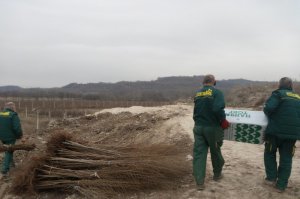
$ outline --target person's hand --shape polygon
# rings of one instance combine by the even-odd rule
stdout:
[[[225,119],[221,121],[221,125],[222,129],[227,129],[230,125],[230,123]]]

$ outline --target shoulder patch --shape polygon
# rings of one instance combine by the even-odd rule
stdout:
[[[298,94],[291,92],[286,92],[286,95],[290,97],[295,98],[300,100],[300,96]]]
[[[0,116],[8,117],[10,114],[10,112],[0,112]]]
[[[208,89],[208,90],[201,92],[196,93],[196,97],[203,97],[212,96],[213,92],[211,89]]]

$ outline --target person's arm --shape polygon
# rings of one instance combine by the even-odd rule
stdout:
[[[274,91],[270,97],[269,97],[264,105],[264,106],[263,110],[266,115],[268,116],[273,115],[271,114],[275,112],[275,111],[279,105],[281,100],[280,93],[276,91]]]
[[[13,127],[13,131],[17,139],[20,139],[23,135],[21,124],[19,117],[17,113],[13,113],[12,118]]]
[[[215,91],[215,96],[213,104],[213,111],[219,121],[222,121],[226,119],[225,110],[224,111],[225,106],[225,102],[224,97],[222,92],[218,90]]]

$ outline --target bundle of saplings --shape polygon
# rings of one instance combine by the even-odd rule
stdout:
[[[125,145],[121,146],[111,145],[90,145],[85,142],[84,144],[65,132],[59,132],[52,135],[47,144],[47,150],[36,156],[24,162],[13,175],[12,187],[12,192],[16,194],[34,194],[46,191],[61,191],[73,193],[75,192],[90,198],[108,197],[119,194],[124,194],[149,190],[167,189],[176,187],[182,179],[189,171],[189,167],[184,152],[179,151],[178,147],[171,145],[158,144],[145,146],[146,145]]]

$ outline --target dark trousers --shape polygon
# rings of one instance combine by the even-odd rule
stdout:
[[[4,174],[5,174],[10,170],[10,166],[13,162],[13,152],[10,152],[6,151],[4,155],[2,166],[2,170],[0,171]],[[10,145],[10,144],[13,145],[15,144],[16,140],[11,140],[13,141],[2,141],[3,144]]]
[[[266,178],[269,180],[273,181],[277,181],[276,184],[277,187],[283,190],[287,187],[289,177],[290,177],[292,166],[292,160],[295,150],[295,146],[296,140],[286,139],[282,139],[272,135],[266,135],[265,142],[264,161],[266,174]],[[277,165],[276,156],[277,148],[279,151],[279,164],[277,168]]]
[[[193,161],[193,174],[195,178],[196,183],[199,185],[204,183],[206,171],[206,164],[207,160],[208,148],[210,149],[212,163],[214,175],[218,176],[221,174],[224,163],[224,160],[221,151],[221,147],[223,143],[224,134],[222,129],[219,127],[212,127],[194,126],[193,133],[194,131],[194,136]]]

